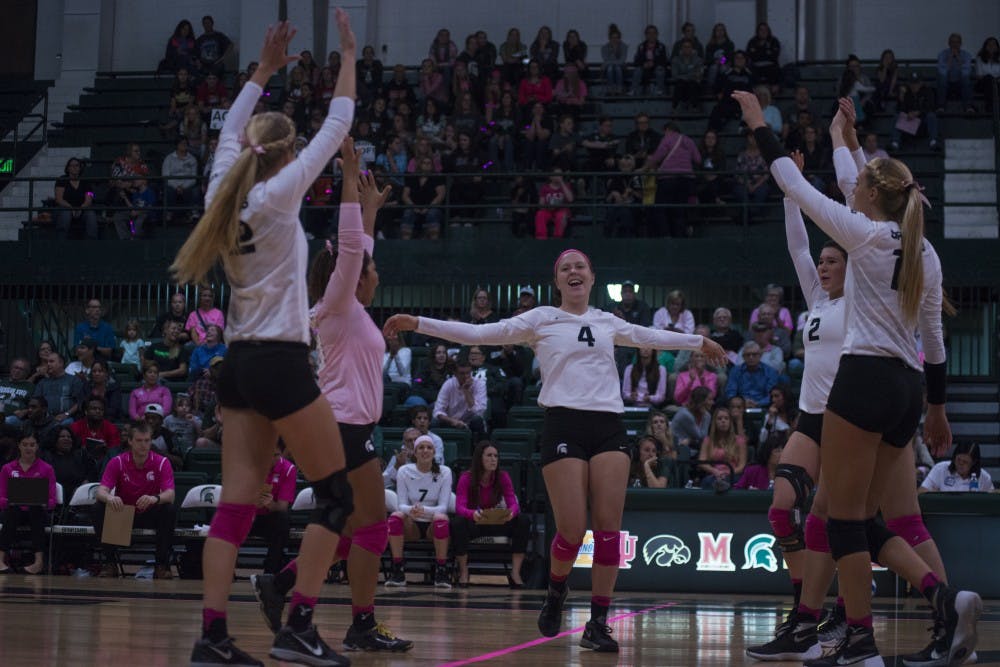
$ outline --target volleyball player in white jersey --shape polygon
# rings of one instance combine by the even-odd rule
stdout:
[[[940,262],[930,243],[923,238],[923,196],[906,166],[894,159],[875,159],[865,167],[854,190],[854,211],[822,195],[808,183],[765,125],[759,103],[753,95],[737,92],[733,93],[780,187],[800,208],[851,255],[845,286],[847,329],[843,353],[825,410],[822,437],[824,445],[821,484],[829,498],[828,538],[838,568],[848,623],[847,635],[831,655],[805,662],[812,667],[859,664],[871,667],[884,664],[875,644],[871,618],[870,560],[895,563],[895,570],[910,581],[921,581],[920,587],[945,625],[942,643],[948,647],[947,664],[959,664],[975,649],[977,621],[983,607],[978,594],[948,588],[908,544],[875,519],[876,511],[893,475],[905,474],[905,450],[917,427],[924,402],[920,366],[913,331],[918,328],[924,344],[928,407],[924,440],[938,453],[950,446],[951,435],[944,409],[946,369],[941,323],[942,297]],[[846,117],[838,111],[830,128],[837,154],[846,152],[841,134]]]
[[[280,660],[321,666],[350,664],[324,644],[312,622],[314,607],[346,521],[354,506],[345,470],[345,455],[334,413],[316,385],[309,363],[308,304],[306,294],[307,243],[298,216],[305,191],[333,156],[350,128],[354,109],[354,70],[348,67],[341,73],[324,125],[298,157],[294,156],[295,126],[279,112],[250,116],[272,74],[296,59],[285,54],[295,31],[285,22],[267,30],[257,71],[238,95],[223,126],[206,197],[207,210],[177,256],[172,269],[179,282],[199,282],[220,259],[232,289],[227,330],[229,349],[219,381],[218,398],[226,425],[222,464],[225,486],[204,547],[204,589],[203,634],[192,651],[191,665],[263,665],[235,647],[227,631],[225,614],[237,553],[253,523],[256,499],[271,464],[276,441],[280,435],[314,488],[317,505],[304,534],[298,562],[299,572],[287,625],[277,633],[269,655]],[[338,9],[335,14],[344,58],[354,59],[355,42],[346,13]]]
[[[543,382],[538,402],[547,409],[540,446],[543,475],[558,530],[552,544],[549,589],[537,623],[543,636],[555,636],[560,631],[563,607],[568,591],[566,583],[586,531],[588,500],[594,541],[591,612],[580,646],[598,651],[617,652],[618,644],[610,635],[607,618],[620,560],[620,529],[630,462],[630,445],[620,415],[624,412],[614,358],[614,346],[702,350],[712,363],[724,364],[725,350],[708,338],[640,327],[588,306],[595,277],[589,257],[577,250],[566,250],[556,259],[554,283],[561,296],[561,307],[542,306],[496,324],[474,325],[403,315],[392,316],[383,329],[388,337],[406,329],[466,344],[528,344],[533,348],[540,365]]]

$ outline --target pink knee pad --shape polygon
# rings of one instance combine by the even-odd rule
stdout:
[[[912,547],[914,547],[924,542],[932,539],[932,537],[926,528],[920,514],[901,516],[887,521],[887,525],[888,529],[903,539]]]
[[[620,546],[621,536],[619,531],[594,531],[593,535],[594,541],[594,564],[602,566],[614,567],[618,567],[620,563]]]
[[[796,531],[791,521],[791,511],[772,507],[768,510],[768,519],[771,525],[773,534],[777,537],[786,537],[791,535]]]
[[[341,535],[335,553],[335,562],[341,560],[347,560],[350,552],[353,540],[349,537]]]
[[[208,536],[228,542],[238,547],[244,542],[252,527],[255,515],[256,506],[221,502],[218,507],[212,519]]]
[[[390,515],[386,521],[389,536],[402,536],[404,526],[402,518],[396,515]]]
[[[809,551],[825,553],[830,553],[830,548],[828,536],[826,529],[826,522],[810,512],[807,516],[805,524],[805,537],[806,547]]]
[[[561,534],[557,533],[551,545],[551,554],[554,559],[565,562],[571,562],[575,561],[581,545],[580,543],[574,544],[570,544]]]
[[[353,537],[354,543],[361,548],[379,557],[385,550],[388,543],[388,527],[386,521],[381,521],[377,523],[355,529]]]
[[[434,520],[432,527],[432,532],[434,539],[447,539],[450,535],[450,528],[449,521],[445,520]]]

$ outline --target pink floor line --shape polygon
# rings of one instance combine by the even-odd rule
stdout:
[[[499,658],[509,654],[582,632],[586,627],[581,626],[560,633],[553,637],[543,637],[524,643],[507,647],[494,651],[470,658],[442,664],[438,667],[457,667]],[[612,617],[609,621],[610,623],[635,617],[644,614],[677,605],[677,601],[658,605],[636,611]]]

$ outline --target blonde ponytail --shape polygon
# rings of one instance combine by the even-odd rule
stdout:
[[[270,112],[252,116],[245,129],[246,144],[234,163],[220,182],[211,203],[179,251],[169,270],[178,283],[200,283],[219,259],[225,264],[229,256],[238,252],[240,235],[240,213],[250,191],[256,183],[273,175],[286,163],[295,139],[295,128],[290,119],[280,113]]]
[[[908,323],[916,323],[924,288],[923,252],[924,220],[922,195],[916,187],[910,186],[904,214],[900,226],[902,234],[902,253],[898,287],[898,297],[902,314]]]

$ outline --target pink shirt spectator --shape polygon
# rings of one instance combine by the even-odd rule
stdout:
[[[107,420],[103,420],[98,429],[91,429],[86,418],[82,418],[72,423],[70,429],[80,442],[85,444],[87,439],[103,440],[109,449],[120,447],[120,435],[118,429],[114,424]]]
[[[286,501],[291,505],[294,501],[296,493],[296,481],[297,473],[295,465],[280,456],[275,462],[268,475],[267,482],[271,484],[271,494],[274,501]],[[271,513],[267,508],[259,507],[256,510],[256,515],[263,515]]]
[[[441,173],[443,168],[439,153],[434,153],[432,158],[433,168],[435,173]],[[418,161],[416,157],[410,159],[407,165],[407,173],[416,173],[416,170]]]
[[[445,381],[440,390],[433,411],[433,416],[436,418],[442,415],[461,420],[471,413],[481,417],[484,415],[487,402],[486,381],[481,378],[472,378],[474,405],[470,408],[467,403],[463,392],[458,385],[458,381],[454,376]]]
[[[538,82],[533,83],[527,78],[521,80],[518,89],[518,101],[521,106],[525,106],[535,101],[547,104],[552,101],[553,94],[553,90],[551,82],[549,78],[545,76],[541,76]]]
[[[49,482],[49,496],[47,508],[51,510],[56,506],[57,497],[55,472],[51,465],[40,459],[36,458],[32,465],[26,470],[22,468],[19,460],[15,459],[0,468],[0,510],[6,510],[8,506],[8,483],[11,478],[46,478]],[[27,510],[25,505],[20,509]]]
[[[341,204],[338,232],[338,255],[336,267],[328,282],[323,298],[313,307],[314,320],[323,359],[319,372],[319,383],[339,422],[356,425],[377,423],[382,417],[382,365],[385,343],[382,334],[356,296],[356,287],[362,271],[364,252],[373,253],[374,239],[364,234],[360,203]]]
[[[740,489],[761,490],[769,490],[771,481],[767,467],[758,464],[754,464],[746,467],[739,479],[732,488]]]
[[[650,390],[646,382],[645,373],[641,374],[635,388],[636,398],[632,400],[632,385],[631,376],[633,365],[629,364],[626,368],[623,375],[622,388],[622,398],[626,401],[633,401],[633,405],[645,406],[662,404],[666,398],[666,370],[662,365],[658,366],[659,372],[659,377],[654,393],[650,394]]]
[[[471,473],[467,471],[461,474],[456,491],[456,514],[473,521],[475,511],[479,509],[489,509],[495,506],[491,502],[491,486],[480,485],[479,499],[470,498]],[[497,472],[502,492],[502,499],[504,504],[511,512],[512,518],[519,514],[519,504],[508,473],[502,470]]]
[[[688,402],[692,390],[698,387],[704,387],[709,390],[710,394],[709,398],[713,403],[717,392],[717,378],[716,374],[706,370],[699,375],[693,370],[688,370],[678,375],[676,380],[674,396],[675,402],[679,405],[683,406]]]
[[[583,105],[588,94],[588,90],[586,85],[582,80],[578,82],[578,88],[575,90],[570,90],[565,78],[559,80],[554,89],[553,96],[556,101],[561,104],[568,104]]]
[[[133,390],[130,395],[129,400],[129,414],[132,420],[138,421],[142,419],[147,406],[155,403],[162,406],[165,414],[170,414],[172,410],[172,396],[170,391],[166,386],[158,385],[151,389],[143,385]]]
[[[777,320],[778,324],[790,332],[794,332],[794,326],[791,314],[787,308],[782,307],[777,316]],[[751,327],[758,319],[759,307],[753,310],[751,314],[750,323]]]
[[[687,334],[693,334],[695,326],[695,321],[692,312],[686,309],[680,312],[676,318],[671,315],[666,307],[661,307],[654,313],[653,322],[653,328],[665,330],[672,326],[675,331]]]
[[[111,459],[107,465],[101,479],[100,484],[108,489],[114,489],[116,496],[120,497],[125,505],[135,505],[140,496],[149,495],[153,496],[175,488],[173,472],[169,460],[165,457],[151,451],[142,468],[136,466],[131,452],[126,452]]]
[[[675,132],[668,131],[650,159],[657,165],[658,176],[666,176],[680,174],[692,174],[694,165],[700,165],[702,161],[700,153],[694,141],[688,136]]]
[[[185,324],[185,331],[189,332],[193,329],[197,332],[199,340],[203,340],[206,334],[205,329],[198,316],[200,315],[206,325],[214,324],[220,327],[220,329],[225,329],[225,317],[221,310],[217,308],[213,308],[208,311],[196,310],[191,312]]]
[[[543,206],[551,208],[561,208],[566,201],[567,197],[563,188],[555,186],[547,182],[539,188],[539,203]]]
[[[428,75],[421,75],[419,83],[419,87],[422,97],[434,99],[439,104],[447,104],[449,97],[449,92],[446,85],[444,76],[438,72],[434,72]]]

